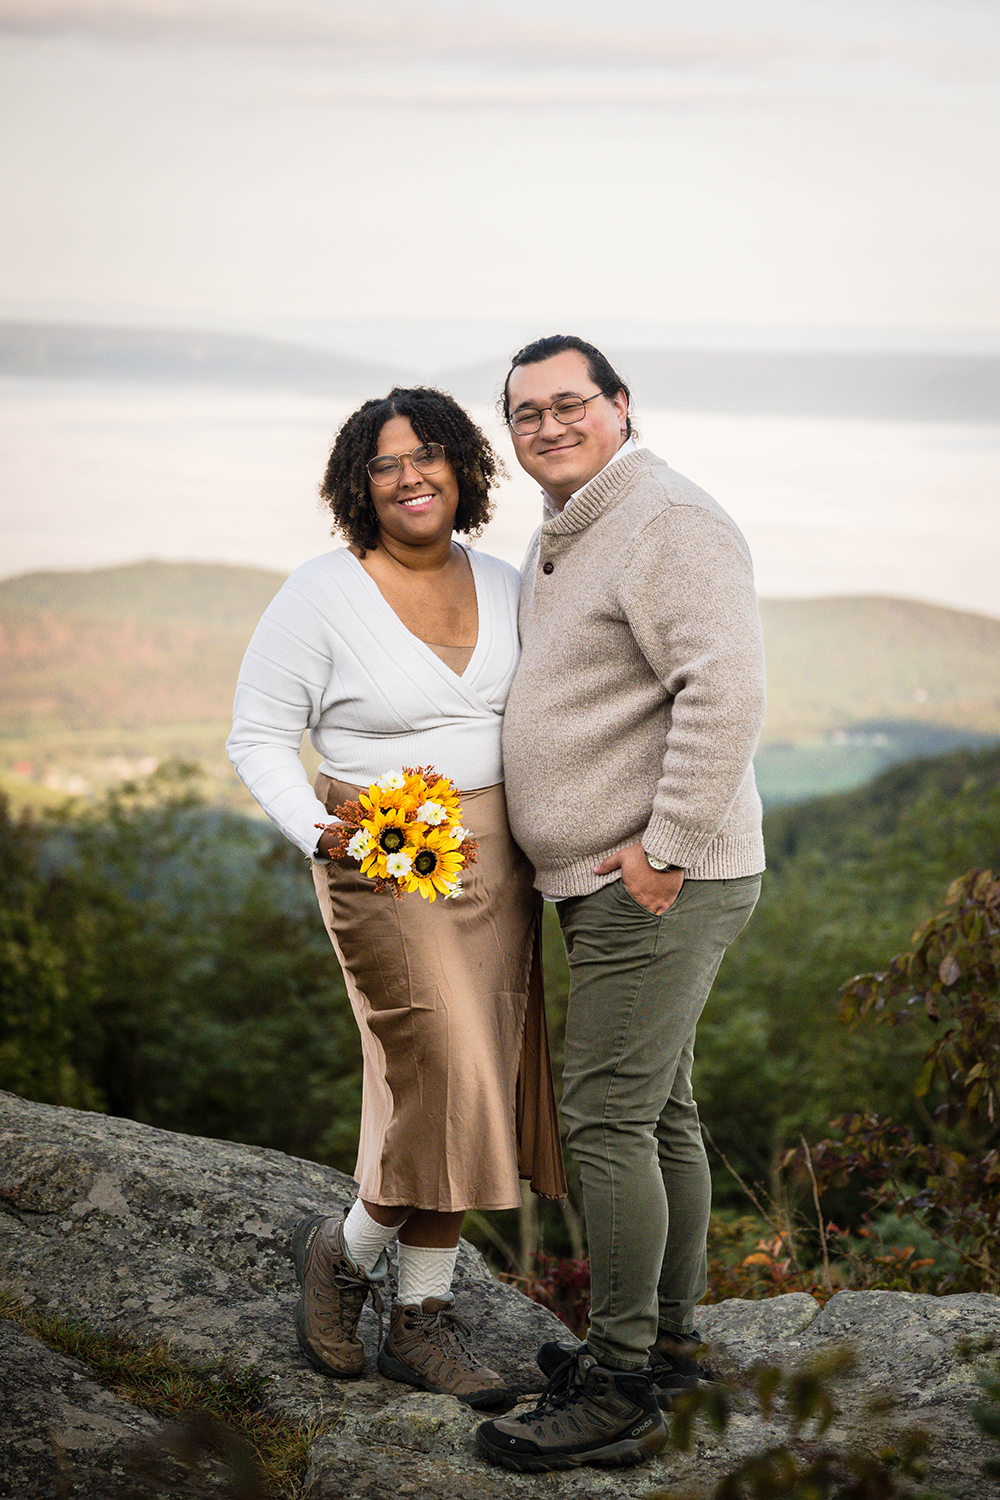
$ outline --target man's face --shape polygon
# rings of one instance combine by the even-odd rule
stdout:
[[[539,483],[560,509],[611,460],[626,438],[627,402],[621,391],[613,400],[597,393],[596,399],[588,400],[584,416],[569,425],[562,424],[546,409],[537,432],[521,435],[511,432],[518,463]],[[599,390],[588,371],[586,360],[577,350],[566,350],[545,360],[515,368],[509,377],[508,398],[511,415],[530,408],[540,411],[572,395],[587,400]]]

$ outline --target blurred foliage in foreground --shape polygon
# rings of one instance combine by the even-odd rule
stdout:
[[[0,1088],[45,1102],[108,1111],[171,1129],[265,1145],[352,1171],[360,1109],[361,1045],[302,857],[270,827],[205,803],[192,770],[176,766],[117,788],[101,802],[16,818],[0,806]],[[811,1184],[788,1152],[829,1135],[833,1119],[890,1121],[922,1150],[932,1142],[934,1101],[913,1089],[934,1023],[924,1009],[922,1022],[848,1029],[838,1021],[838,991],[851,975],[882,971],[903,950],[954,879],[968,869],[1000,869],[1000,749],[898,765],[861,790],[775,811],[765,821],[770,865],[758,911],[726,959],[700,1028],[696,1086],[716,1168],[715,1275],[722,1280],[739,1266],[743,1296],[790,1289],[784,1228],[810,1200]],[[874,1214],[860,1173],[829,1170],[823,1211],[848,1237],[841,1260],[875,1247],[892,1268],[929,1259],[938,1277],[952,1265],[929,1231],[900,1232],[884,1192]],[[533,1267],[530,1251],[579,1260],[579,1229],[573,1214],[537,1205],[530,1235],[515,1211],[470,1219],[469,1230],[502,1270],[523,1274]],[[546,980],[555,1062],[560,1064],[567,981],[557,923],[546,913]],[[949,1150],[967,1127],[956,1118]]]

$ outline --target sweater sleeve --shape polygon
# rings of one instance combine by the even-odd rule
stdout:
[[[324,697],[334,671],[330,650],[330,628],[309,598],[295,587],[294,577],[282,589],[263,616],[251,640],[240,671],[235,696],[233,728],[226,745],[229,756],[243,783],[278,828],[310,858],[314,855],[319,833],[316,824],[331,822],[330,814],[314,793],[299,755],[303,734],[320,720]]]
[[[737,528],[722,513],[700,506],[674,505],[650,522],[639,539],[619,587],[619,597],[640,650],[669,695],[670,710],[660,778],[642,843],[649,853],[686,868],[696,866],[724,824],[738,796],[752,788],[752,758],[763,722],[765,699],[763,644],[749,552]]]

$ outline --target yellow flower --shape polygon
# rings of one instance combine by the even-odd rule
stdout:
[[[415,891],[433,902],[439,894],[447,895],[462,871],[463,861],[458,844],[447,829],[432,829],[424,835],[416,839],[409,850],[412,861],[410,873],[400,881],[407,893]]]
[[[448,777],[440,777],[432,782],[427,782],[424,800],[440,804],[444,809],[448,824],[458,824],[461,819],[460,792]]]
[[[395,809],[405,811],[416,805],[405,786],[391,789],[383,789],[376,783],[372,783],[366,792],[360,793],[358,800],[364,813],[369,817],[389,809]]]
[[[410,827],[407,823],[405,810],[393,807],[375,809],[362,823],[361,829],[368,833],[372,843],[371,852],[362,860],[361,873],[372,878],[386,878],[389,874],[386,862],[390,856],[403,852],[410,854]]]
[[[425,799],[428,784],[424,773],[428,768],[418,768],[404,767],[404,789],[408,797],[412,799],[414,807],[418,805]]]

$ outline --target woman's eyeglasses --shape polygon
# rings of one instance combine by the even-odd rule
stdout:
[[[446,455],[444,447],[437,443],[428,443],[400,455],[380,455],[367,462],[366,469],[373,483],[377,485],[387,485],[395,482],[402,471],[404,459],[409,459],[414,469],[421,473],[434,472],[444,464]]]

